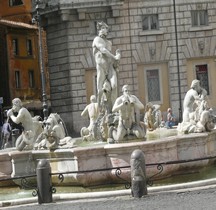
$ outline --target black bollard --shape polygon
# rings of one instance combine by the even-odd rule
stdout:
[[[38,163],[36,171],[37,177],[38,196],[38,202],[39,204],[46,203],[51,203],[52,201],[52,188],[51,177],[50,172],[51,174],[51,169],[49,161],[45,159],[43,159],[38,162]]]
[[[130,159],[131,168],[131,190],[132,196],[136,198],[140,198],[144,195],[147,195],[147,184],[146,171],[144,154],[142,151],[142,150],[137,149],[136,151],[135,149],[131,155],[131,161]]]

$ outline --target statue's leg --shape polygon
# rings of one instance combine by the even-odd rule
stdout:
[[[125,138],[124,137],[127,133],[127,131],[121,123],[120,125],[118,125],[116,136],[116,141],[120,142],[121,141]]]
[[[103,84],[105,80],[105,76],[104,71],[101,67],[97,65],[97,94],[98,92],[97,101],[100,109],[101,100],[103,92]]]
[[[115,70],[110,71],[113,73],[110,75],[110,81],[112,89],[118,88],[117,87],[117,76]]]
[[[23,134],[22,134],[17,138],[16,142],[16,146],[17,150],[21,151],[25,148],[26,144],[24,140],[23,139]]]
[[[190,116],[189,118],[190,113],[189,110],[185,109],[183,112],[183,122],[189,122],[190,120]]]
[[[111,104],[113,105],[114,104],[116,99],[117,99],[117,88],[113,88],[115,89],[112,89],[111,94]]]
[[[132,133],[138,138],[143,138],[145,136],[145,132],[144,128],[140,127],[142,126],[135,125],[132,129]]]
[[[2,135],[2,142],[1,149],[5,149],[4,148],[6,141],[6,136],[4,135]]]
[[[115,101],[116,100],[118,95],[117,88],[117,78],[116,73],[113,69],[113,74],[110,79],[111,89],[112,87],[111,97],[111,101],[113,105]]]

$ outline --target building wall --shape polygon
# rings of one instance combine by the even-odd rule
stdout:
[[[210,105],[216,107],[214,77],[216,49],[216,2],[212,0],[205,1],[201,0],[194,1],[190,0],[186,0],[176,1],[176,10],[179,59],[179,67],[178,69],[176,42],[173,1],[169,0],[141,1],[137,0],[131,1],[126,0],[124,1],[111,1],[110,6],[108,3],[99,5],[93,1],[76,6],[77,1],[74,1],[73,7],[62,5],[60,0],[60,6],[58,11],[53,3],[51,9],[45,9],[46,13],[44,17],[47,21],[46,28],[48,45],[52,109],[60,114],[65,121],[71,132],[74,131],[79,132],[80,128],[88,124],[87,120],[81,118],[80,114],[88,102],[90,95],[95,93],[94,83],[95,67],[95,62],[92,53],[91,45],[95,34],[94,25],[94,21],[98,21],[105,20],[110,27],[110,34],[108,38],[113,42],[113,54],[117,48],[121,49],[122,55],[119,70],[119,93],[120,95],[122,85],[127,84],[131,85],[132,93],[138,96],[145,105],[148,101],[146,99],[146,90],[145,69],[153,68],[159,65],[161,76],[161,82],[160,86],[163,98],[159,103],[163,113],[168,107],[172,107],[176,117],[180,116],[179,109],[182,109],[182,103],[185,93],[189,89],[191,81],[195,79],[194,66],[198,63],[203,62],[207,62],[209,69],[211,92],[209,98]],[[209,27],[191,28],[191,10],[207,9],[209,17]],[[155,31],[143,31],[142,26],[142,16],[147,14],[158,14],[159,20],[159,30]],[[204,47],[202,50],[199,43],[204,43]]]
[[[11,106],[11,100],[16,97],[20,97],[23,101],[24,104],[29,104],[25,106],[37,113],[42,113],[42,102],[41,77],[39,56],[39,50],[38,29],[36,23],[34,26],[32,23],[32,0],[22,0],[23,4],[19,5],[11,6],[9,4],[9,0],[0,0],[0,31],[2,39],[0,39],[0,52],[2,56],[0,60],[3,59],[0,63],[0,73],[4,76],[0,78],[0,81],[5,81],[0,83],[0,97],[4,96],[4,102],[3,106]],[[50,104],[49,101],[50,96],[49,95],[50,90],[49,83],[49,76],[47,64],[47,57],[46,34],[42,29],[43,60],[44,60],[45,87],[48,100],[48,104]],[[12,39],[17,38],[19,42],[19,55],[14,57],[12,50]],[[21,70],[21,88],[15,88],[15,70]],[[29,78],[28,71],[30,70],[34,70],[35,87],[30,89],[29,85]],[[27,39],[32,39],[33,55],[31,56],[27,55],[27,47],[26,43]]]
[[[0,16],[4,19],[6,19],[19,22],[31,23],[32,18],[31,15],[32,9],[31,4],[32,6],[31,0],[21,0],[23,1],[23,5],[11,6],[10,7],[9,0],[0,0],[0,6],[1,4],[0,11]]]
[[[9,77],[7,69],[8,69],[7,66],[8,62],[7,61],[7,49],[5,31],[5,27],[0,27],[0,38],[1,36],[0,43],[0,74],[1,72],[0,81],[0,97],[3,97],[4,101],[4,104],[10,104],[10,98],[7,96],[11,95],[9,93],[9,83],[4,81],[9,81]]]
[[[10,98],[12,99],[18,96],[24,102],[27,100],[36,100],[41,98],[41,82],[38,58],[38,44],[36,30],[12,29],[8,29],[7,38],[8,65],[9,69],[9,76]],[[18,40],[18,48],[19,54],[14,56],[13,51],[12,42],[13,38]],[[34,81],[35,85],[34,88],[30,88],[29,83],[29,70],[32,70],[34,73]],[[32,40],[32,56],[27,55],[27,48],[26,44],[27,40],[28,39]],[[15,75],[15,71],[20,71],[20,76],[21,80],[20,81],[21,85],[19,89],[16,86]]]

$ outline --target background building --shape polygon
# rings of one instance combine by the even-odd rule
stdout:
[[[22,100],[24,105],[35,114],[42,114],[42,106],[41,99],[42,95],[41,88],[41,76],[39,63],[38,30],[37,24],[32,25],[32,5],[30,0],[0,0],[0,71],[1,75],[0,80],[0,97],[3,97],[4,102],[3,106],[5,109],[11,106],[11,102],[13,98],[18,97]],[[47,94],[49,94],[49,84],[47,81]],[[43,43],[46,48],[45,38]],[[45,56],[45,60],[47,64],[47,60]],[[46,74],[48,78],[47,71]]]
[[[110,26],[110,35],[108,38],[113,42],[113,53],[117,48],[121,49],[122,54],[122,58],[120,62],[119,81],[119,91],[124,84],[130,84],[133,93],[139,97],[143,103],[152,102],[161,105],[161,109],[164,113],[171,106],[176,117],[181,119],[182,104],[185,94],[190,87],[191,81],[196,78],[200,80],[203,87],[207,89],[209,102],[212,107],[216,107],[216,85],[215,81],[216,77],[216,2],[213,0],[199,0],[195,1],[189,0],[179,0],[175,2],[174,0],[149,0],[141,1],[137,0],[83,1],[77,0],[71,1],[59,0],[57,5],[56,1],[47,0],[43,13],[44,24],[47,34],[48,52],[50,77],[52,109],[60,114],[65,121],[70,131],[74,131],[79,132],[81,127],[88,124],[87,120],[81,118],[80,113],[89,101],[91,94],[95,94],[95,79],[96,75],[95,62],[93,57],[91,45],[93,40],[96,35],[96,22],[103,20]]]
[[[1,7],[0,8],[0,16],[1,18],[17,22],[21,22],[31,24],[32,17],[31,15],[32,5],[31,1],[25,0],[0,0]]]

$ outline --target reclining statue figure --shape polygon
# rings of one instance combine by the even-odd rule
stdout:
[[[196,79],[192,81],[190,90],[188,90],[185,96],[183,104],[183,122],[178,125],[178,131],[185,133],[191,133],[200,132],[211,131],[214,127],[213,118],[214,118],[210,108],[209,107],[206,99],[207,93],[205,89],[200,86],[200,81]]]
[[[45,122],[45,126],[43,131],[38,137],[34,146],[35,149],[46,149],[53,150],[59,148],[69,148],[74,147],[74,143],[73,139],[69,136],[66,136],[65,130],[61,119],[59,115],[56,113],[51,113]]]
[[[42,123],[40,122],[38,117],[35,117],[33,118],[28,110],[24,107],[23,106],[21,100],[18,98],[16,98],[12,100],[12,105],[13,103],[12,109],[8,110],[7,115],[14,123],[18,124],[22,123],[21,124],[23,128],[23,131],[16,141],[16,148],[20,151],[22,151],[24,149],[32,149],[35,141],[38,135],[43,131],[42,128]],[[18,113],[16,117],[15,113]]]

